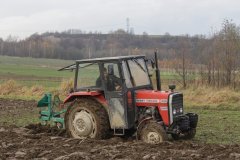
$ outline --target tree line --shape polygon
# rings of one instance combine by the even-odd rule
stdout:
[[[86,33],[79,31],[73,30],[75,31],[70,30],[63,32],[59,33],[57,32],[53,33],[49,32],[41,34],[34,34],[27,38],[22,40],[17,38],[13,36],[10,36],[4,40],[0,39],[0,55],[16,56],[23,57],[47,58],[68,59],[73,59],[91,58],[109,56],[130,55],[135,54],[139,54],[152,55],[155,48],[158,48],[162,58],[167,59],[171,58],[172,55],[168,54],[174,50],[179,49],[182,39],[188,38],[192,44],[192,48],[196,54],[198,54],[196,49],[198,45],[201,40],[206,39],[202,36],[197,36],[191,37],[186,35],[178,36],[172,36],[168,34],[156,36],[150,35],[144,33],[141,35],[137,35],[131,34],[121,29],[117,30],[108,34],[94,33]]]

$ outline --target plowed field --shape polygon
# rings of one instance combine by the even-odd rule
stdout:
[[[107,140],[79,139],[74,139],[70,138],[66,135],[64,130],[59,130],[56,128],[47,126],[43,126],[36,123],[28,125],[24,127],[18,127],[13,123],[18,123],[18,117],[31,114],[37,114],[34,101],[4,100],[0,98],[0,116],[7,117],[11,120],[16,120],[11,122],[12,124],[8,122],[1,122],[0,131],[0,159],[34,159],[38,160],[53,159],[64,160],[71,159],[148,159],[188,159],[240,159],[240,145],[236,144],[232,145],[210,144],[202,143],[198,141],[171,141],[158,145],[153,145],[145,144],[140,141],[135,140],[134,138],[126,139],[119,137],[114,137]]]

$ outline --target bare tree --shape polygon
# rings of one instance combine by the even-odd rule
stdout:
[[[191,60],[190,55],[190,42],[188,37],[186,38],[185,37],[178,39],[180,40],[179,44],[180,46],[178,50],[176,50],[176,54],[175,63],[174,62],[175,69],[179,76],[181,77],[182,81],[183,88],[186,88],[187,86],[188,73],[188,69],[190,65]]]

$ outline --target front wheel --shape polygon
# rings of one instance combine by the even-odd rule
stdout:
[[[73,106],[69,107],[66,113],[65,118],[65,124],[66,130],[69,135],[74,138],[82,138],[86,137],[100,139],[108,138],[110,126],[109,124],[108,115],[104,107],[93,99],[83,98],[80,99],[76,100],[76,101]]]
[[[162,143],[162,142],[167,140],[167,135],[162,125],[161,125],[154,121],[150,121],[146,123],[145,123],[143,127],[138,132],[138,138],[142,140],[143,142],[153,144],[157,144]]]

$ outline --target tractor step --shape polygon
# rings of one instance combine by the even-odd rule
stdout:
[[[122,136],[125,135],[125,129],[124,128],[120,129],[113,128],[115,129],[113,129],[114,131],[114,135]]]

